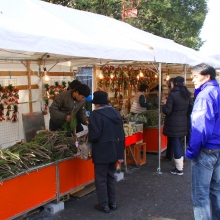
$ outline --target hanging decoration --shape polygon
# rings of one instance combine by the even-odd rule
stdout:
[[[42,97],[43,101],[44,101],[43,114],[46,115],[48,114],[49,106],[49,100],[54,100],[55,97],[64,91],[68,90],[67,89],[67,83],[68,85],[72,82],[68,81],[69,82],[63,81],[62,80],[61,85],[59,81],[55,81],[54,84],[49,85],[48,83],[45,83],[44,86],[45,91]]]
[[[157,83],[158,83],[158,78],[154,71],[147,69],[142,69],[131,66],[107,66],[107,65],[101,67],[97,82],[99,89],[104,91],[113,93],[113,97],[111,100],[111,104],[123,111],[125,101],[129,95],[130,94],[131,94],[133,90],[135,94],[138,90],[139,86],[144,83],[145,84],[150,88],[152,84]]]
[[[44,110],[43,111],[44,115],[47,115],[48,113],[49,100],[47,99],[46,98],[44,105]]]
[[[66,81],[62,81],[62,90],[61,88],[60,92],[65,91],[67,90],[66,86],[67,82]]]
[[[11,109],[11,105],[10,104],[7,106],[6,117],[6,121],[10,121],[11,120],[10,113]]]
[[[113,66],[103,66],[101,69],[99,77],[98,86],[104,90],[108,92],[109,88],[112,92],[122,92],[126,93],[127,89],[132,89],[137,90],[140,84],[144,83],[148,85],[152,83],[153,82],[157,82],[158,80],[154,72],[152,72],[146,69],[134,69],[134,67],[120,66],[115,67]],[[117,94],[114,96],[116,97]],[[117,100],[116,98],[114,99]]]
[[[119,106],[121,110],[124,102],[123,97],[123,96],[121,93],[119,96]]]
[[[13,111],[11,119],[11,122],[17,122],[18,120],[18,106],[16,105],[13,106]]]
[[[2,86],[0,83],[0,121],[4,121],[5,120],[8,122],[14,122],[18,121],[18,107],[19,101],[18,103],[19,95],[19,90],[15,87],[10,84],[7,86]],[[17,106],[13,108],[13,111],[11,106],[14,106],[12,105]],[[9,116],[12,114],[13,118]]]
[[[4,106],[1,102],[0,105],[0,121],[1,121],[5,120],[4,115]]]

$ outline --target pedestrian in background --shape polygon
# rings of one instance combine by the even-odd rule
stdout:
[[[158,82],[154,82],[148,85],[149,87],[148,89],[149,91],[146,96],[147,102],[148,104],[147,109],[149,110],[153,110],[157,109],[160,103],[158,93],[159,95],[159,86]]]
[[[162,158],[167,160],[172,161],[173,157],[173,148],[171,143],[171,139],[168,135],[167,137],[167,145],[166,154],[161,156]],[[168,90],[168,95],[169,93],[174,86],[174,84],[173,83],[175,78],[170,78],[166,83]],[[169,97],[166,97],[166,101],[167,99]]]
[[[108,94],[103,91],[97,91],[93,93],[93,98],[92,102],[95,106],[95,110],[92,111],[89,117],[89,140],[92,144],[92,160],[94,164],[95,176],[95,183],[98,200],[98,204],[94,206],[95,209],[106,213],[110,213],[110,209],[115,210],[117,209],[115,193],[115,179],[114,175],[116,172],[116,162],[122,163],[124,158],[125,137],[124,132],[122,119],[119,111],[115,109],[109,105]]]
[[[174,80],[174,86],[171,90],[168,95],[167,101],[165,100],[165,104],[162,108],[163,113],[166,115],[165,119],[163,135],[170,137],[171,143],[172,146],[174,151],[175,167],[174,169],[170,171],[172,174],[183,175],[183,162],[184,158],[183,143],[184,136],[188,135],[187,134],[188,128],[187,115],[189,104],[191,94],[189,90],[186,88],[183,77],[177,76]]]
[[[216,75],[216,70],[211,66],[203,63],[196,66],[192,69],[193,81],[195,88],[195,93],[196,97],[191,116],[191,131],[189,143],[186,153],[186,157],[192,160],[192,198],[194,209],[194,214],[195,220],[220,220],[220,87],[215,79]]]
[[[141,84],[139,87],[138,92],[137,92],[132,100],[132,104],[131,106],[130,113],[133,114],[141,113],[147,110],[148,103],[147,102],[146,98],[148,86],[145,84]]]

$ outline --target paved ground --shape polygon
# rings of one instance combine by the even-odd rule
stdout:
[[[77,219],[78,220],[109,220],[107,219],[123,220],[193,220],[193,212],[190,191],[191,187],[190,174],[190,161],[187,161],[184,170],[184,175],[182,176],[173,175],[169,173],[170,169],[173,169],[173,162],[162,160],[161,163],[161,168],[162,174],[157,174],[158,162],[158,154],[151,154],[147,153],[147,163],[137,168],[133,166],[129,166],[129,171],[124,173],[125,178],[116,184],[116,190],[118,210],[112,211],[108,214],[107,214],[94,210],[93,206],[97,203],[97,199],[95,191],[81,198],[72,197],[67,201],[65,203],[65,210],[53,215],[43,212],[33,215],[27,218],[29,220],[58,220],[62,219],[71,220]]]

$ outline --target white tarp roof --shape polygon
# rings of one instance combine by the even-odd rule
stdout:
[[[212,54],[214,55],[209,55],[209,57],[216,59],[220,61],[220,54]]]
[[[80,66],[98,63],[101,59],[106,61],[115,60],[129,60],[149,62],[173,63],[195,65],[201,62],[207,62],[215,67],[220,67],[220,62],[216,60],[202,56],[201,54],[193,50],[173,42],[173,41],[156,36],[133,27],[128,24],[105,16],[73,9],[36,0],[0,0],[0,60],[7,59],[13,60],[20,59],[27,59],[36,60],[41,57],[46,53],[50,54],[50,59],[66,61],[72,60]]]

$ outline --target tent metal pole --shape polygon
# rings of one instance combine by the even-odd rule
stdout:
[[[183,157],[185,161],[186,146],[186,135],[184,138],[184,157]],[[186,68],[186,64],[184,64],[184,79],[186,84],[186,75],[187,73]]]
[[[29,102],[29,112],[31,113],[33,112],[32,97],[31,81],[31,72],[30,65],[30,61],[26,61],[27,71],[28,85]]]
[[[56,62],[47,72],[49,73],[52,68],[57,65],[58,62]]]
[[[161,67],[161,63],[159,63],[158,69],[159,85],[158,104],[159,102],[158,107],[158,120],[159,118],[158,123],[158,165],[157,172],[158,174],[162,174],[161,169],[161,160],[160,162],[161,158],[161,94],[162,80]]]
[[[184,69],[184,78],[186,84],[186,76],[187,72],[186,69],[186,65],[185,63],[183,67]]]

